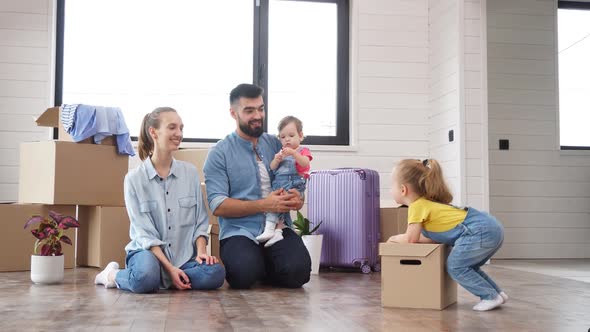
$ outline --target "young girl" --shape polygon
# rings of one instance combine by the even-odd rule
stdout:
[[[272,185],[272,190],[278,190],[282,188],[286,191],[293,188],[298,190],[303,198],[306,185],[306,181],[309,176],[310,162],[313,158],[308,148],[299,146],[303,138],[302,123],[299,119],[293,116],[287,116],[280,121],[278,126],[279,138],[282,144],[282,150],[276,154],[270,165],[271,169],[275,175]],[[256,239],[261,242],[266,242],[265,247],[271,246],[275,243],[283,239],[282,230],[276,227],[281,215],[277,213],[266,213],[265,229]]]
[[[95,284],[102,284],[109,289],[115,287],[136,293],[154,292],[160,288],[195,289],[215,289],[222,286],[225,276],[225,271],[215,256],[209,256],[206,252],[208,219],[200,186],[200,182],[197,169],[190,163],[174,160],[171,152],[178,149],[183,137],[183,122],[174,109],[166,107],[156,108],[144,117],[138,142],[139,155],[142,162],[139,167],[130,171],[125,178],[124,189],[126,207],[130,218],[130,242],[125,249],[127,253],[125,269],[120,270],[117,262],[111,262],[95,279]]]
[[[452,278],[471,293],[480,297],[481,301],[472,308],[477,311],[487,311],[499,306],[507,301],[508,297],[490,277],[479,268],[496,253],[501,246],[504,238],[502,225],[493,217],[488,214],[472,208],[466,210],[449,205],[453,198],[444,180],[441,167],[435,159],[427,159],[423,161],[407,159],[400,162],[393,170],[393,185],[392,189],[393,197],[396,202],[409,206],[408,213],[408,227],[406,233],[393,236],[388,241],[402,243],[443,243],[453,246],[447,260],[447,271]]]

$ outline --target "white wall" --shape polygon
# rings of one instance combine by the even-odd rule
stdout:
[[[464,125],[464,145],[463,170],[466,205],[485,211],[489,211],[489,192],[488,141],[487,90],[487,67],[486,18],[485,14],[486,6],[486,0],[462,0],[464,6],[462,18],[463,27],[462,32],[463,41],[462,48],[463,55],[462,68],[463,76],[464,114],[460,120]]]
[[[406,158],[425,158],[428,154],[427,124],[428,114],[428,76],[428,1],[378,0],[351,1],[351,83],[353,140],[357,147],[357,151],[343,152],[317,152],[312,166],[316,169],[353,166],[372,168],[381,174],[381,197],[386,202],[391,203],[392,199],[389,191],[391,187],[390,173],[394,162]]]
[[[496,257],[525,258],[590,258],[590,153],[583,151],[577,155],[559,151],[557,89],[556,40],[556,0],[493,0],[487,1],[489,105],[490,209],[506,226],[504,246]],[[498,150],[499,138],[510,139],[510,151]]]
[[[461,148],[463,137],[461,114],[463,112],[461,84],[462,75],[461,70],[461,61],[462,61],[459,18],[462,5],[462,1],[456,0],[443,1],[429,0],[429,59],[430,85],[429,94],[430,114],[428,135],[430,156],[440,162],[448,184],[454,196],[453,203],[460,205],[465,203],[461,170],[462,153]],[[451,129],[454,133],[454,140],[450,143],[448,136]]]
[[[0,202],[7,201],[13,201],[17,200],[18,176],[18,146],[20,142],[44,139],[49,138],[49,130],[45,128],[39,128],[34,124],[33,117],[39,114],[49,106],[52,89],[52,47],[53,1],[41,0],[0,0],[0,162]]]

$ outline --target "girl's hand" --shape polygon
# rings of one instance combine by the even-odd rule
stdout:
[[[388,239],[387,243],[388,242],[399,243],[400,241],[400,234],[392,236]]]
[[[281,151],[284,155],[290,156],[294,156],[296,153],[297,152],[293,149],[288,147],[284,147]]]
[[[278,162],[280,163],[283,159],[284,157],[282,151],[281,149],[281,151],[276,154],[275,153],[274,159]]]
[[[172,280],[173,286],[178,289],[181,290],[191,289],[190,279],[188,277],[184,271],[179,268],[175,267],[173,267],[168,270],[170,276]]]
[[[204,253],[202,254],[200,254],[195,258],[197,263],[199,264],[203,264],[204,263],[208,265],[216,264],[218,263],[218,259],[214,256],[209,256],[208,254]]]

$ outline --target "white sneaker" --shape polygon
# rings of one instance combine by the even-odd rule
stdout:
[[[491,310],[501,305],[504,301],[503,297],[499,294],[495,299],[491,300],[483,300],[473,307],[473,310],[478,311],[486,311]]]
[[[105,288],[113,288],[117,287],[117,286],[114,280],[113,281],[109,281],[108,277],[111,272],[116,271],[119,269],[119,264],[116,262],[110,262],[105,268],[105,269],[98,274],[97,275],[94,282],[96,285],[101,284],[105,286]]]
[[[498,294],[503,298],[503,303],[506,303],[508,301],[509,297],[504,291],[502,291]]]

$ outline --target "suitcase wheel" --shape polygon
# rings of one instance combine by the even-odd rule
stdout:
[[[361,272],[365,274],[367,274],[371,273],[371,268],[368,264],[365,264],[361,265]]]

